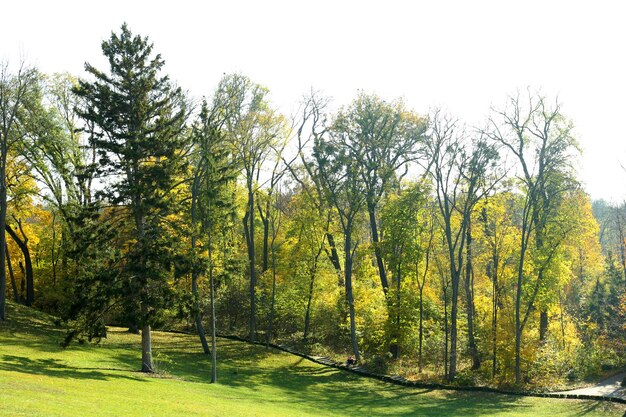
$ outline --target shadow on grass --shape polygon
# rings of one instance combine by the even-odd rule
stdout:
[[[139,381],[144,381],[148,379],[125,374],[129,373],[128,369],[106,368],[94,368],[84,367],[84,368],[69,366],[62,362],[56,359],[30,359],[25,357],[8,355],[3,355],[0,364],[0,370],[62,378],[102,380],[115,379],[123,379]]]

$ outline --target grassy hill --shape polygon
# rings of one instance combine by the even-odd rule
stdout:
[[[109,337],[99,345],[76,345],[64,350],[58,345],[64,333],[53,326],[48,316],[21,306],[9,305],[8,320],[0,323],[0,416],[308,416],[352,416],[356,415],[411,416],[623,416],[624,406],[601,402],[530,398],[503,395],[405,388],[372,380],[312,363],[299,357],[253,345],[227,340],[218,340],[218,384],[209,384],[210,362],[201,352],[196,338],[192,336],[154,332],[154,352],[159,374],[151,376],[138,372],[140,360],[140,337],[115,328],[109,332]]]

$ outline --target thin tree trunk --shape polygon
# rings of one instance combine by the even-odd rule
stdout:
[[[141,336],[142,348],[142,367],[140,371],[150,373],[154,372],[154,368],[152,355],[151,344],[151,328],[149,323],[147,319],[149,308],[147,302],[142,302],[141,307],[141,311],[143,318],[144,324],[142,328]]]
[[[264,214],[259,205],[259,212],[263,226],[263,241],[262,264],[262,272],[268,271],[269,267],[269,252],[271,249],[269,248],[270,218],[269,220],[270,210],[270,195],[267,200]]]
[[[338,278],[338,286],[343,288],[344,284],[344,277],[343,273],[341,269],[341,265],[338,253],[334,239],[332,233],[328,232],[326,234],[326,239],[328,240],[328,244],[330,248],[330,252],[327,251],[328,256],[337,274]]]
[[[53,286],[56,286],[56,278],[57,274],[56,269],[57,265],[56,254],[56,227],[55,223],[56,219],[56,214],[53,210],[52,223],[52,235],[51,250],[51,254],[52,274]]]
[[[466,258],[467,256],[465,272],[465,289],[467,301],[466,306],[467,311],[468,333],[468,348],[472,361],[471,370],[478,370],[480,367],[480,359],[474,335],[474,313],[475,309],[474,305],[473,288],[472,252],[472,241],[471,228],[468,223],[466,234]]]
[[[276,271],[275,262],[274,249],[272,246],[271,250],[272,264],[272,289],[271,296],[270,315],[266,340],[266,348],[269,348],[269,343],[271,342],[273,330],[273,325],[275,313],[275,303],[276,281]]]
[[[14,300],[17,304],[21,302],[13,270],[8,249],[8,247],[5,247],[6,261],[9,272],[14,296]]]
[[[444,376],[447,380],[449,378],[448,355],[449,336],[448,319],[448,312],[447,289],[447,285],[444,289],[444,336],[445,334],[444,341]]]
[[[6,224],[7,210],[6,170],[7,150],[7,130],[3,131],[1,155],[0,166],[0,224]],[[6,320],[6,256],[0,256],[1,260],[0,267],[0,320]],[[3,230],[0,234],[0,253],[6,253],[6,235]]]
[[[345,253],[345,277],[346,299],[348,303],[349,310],[350,324],[351,339],[353,352],[357,361],[361,360],[356,334],[356,326],[353,294],[352,281],[352,272],[353,252],[350,229],[352,227],[350,223],[347,228],[348,232],[345,237],[344,249]]]
[[[492,254],[493,262],[493,268],[490,274],[492,279],[492,351],[493,360],[492,365],[492,378],[495,378],[497,371],[497,331],[498,309],[498,304],[499,300],[498,293],[499,292],[497,279],[498,275],[498,258],[494,248],[493,256]]]
[[[250,310],[249,323],[249,340],[254,342],[255,338],[256,294],[256,273],[255,269],[254,222],[254,195],[252,190],[249,185],[248,194],[248,207],[247,218],[244,216],[244,224],[247,229],[247,238],[250,282],[249,283]]]
[[[27,244],[28,240],[20,226],[21,233],[24,237],[24,240],[20,239],[14,230],[9,225],[5,223],[5,229],[10,235],[16,243],[22,252],[24,258],[25,264],[26,290],[26,294],[25,305],[32,306],[34,299],[34,278],[32,262],[29,249]],[[2,246],[0,243],[0,251]],[[6,244],[4,249],[6,252]]]
[[[419,288],[419,337],[418,360],[418,372],[422,374],[423,368],[423,284]]]
[[[539,337],[540,343],[545,343],[548,327],[548,315],[547,311],[543,310],[540,313],[540,320]]]
[[[311,306],[312,302],[316,270],[315,265],[311,269],[310,273],[309,292],[308,290],[307,304],[305,314],[304,329],[303,340],[306,344],[308,336],[310,329],[310,318]]]
[[[216,326],[215,303],[215,298],[214,269],[212,247],[212,236],[211,229],[212,225],[209,225],[208,232],[208,248],[209,274],[210,296],[211,324],[211,360],[212,366],[211,379],[211,383],[216,383],[217,379],[217,366],[216,343]]]
[[[455,276],[452,280],[452,293],[451,306],[450,329],[450,363],[448,375],[448,380],[451,381],[456,377],[457,367],[457,354],[458,332],[458,306],[459,284],[460,279],[459,272],[461,271],[455,271]]]
[[[199,306],[198,276],[196,242],[197,204],[198,182],[198,176],[196,176],[194,180],[194,186],[192,190],[192,205],[191,209],[192,219],[192,231],[191,242],[193,259],[192,280],[192,294],[194,298],[194,309],[196,312],[195,322],[197,331],[204,353],[209,355],[210,351],[207,341],[204,328],[202,322],[202,315]],[[208,246],[212,243],[209,239]]]
[[[380,248],[379,243],[379,237],[376,219],[375,214],[375,209],[373,205],[368,203],[368,209],[369,219],[373,242],[376,261],[378,268],[381,284],[384,294],[387,295],[389,289],[387,275]]]

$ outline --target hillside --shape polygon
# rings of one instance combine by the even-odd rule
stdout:
[[[64,332],[54,327],[50,317],[27,308],[10,303],[7,322],[0,322],[0,416],[7,416],[262,416],[312,416],[317,415],[340,416],[356,415],[497,416],[623,416],[624,406],[600,402],[525,398],[503,395],[412,389],[391,385],[315,364],[289,354],[229,340],[218,340],[218,384],[209,384],[210,362],[200,351],[196,340],[193,336],[154,332],[154,346],[159,374],[151,376],[139,373],[140,337],[116,328],[111,329],[108,338],[99,345],[74,345],[65,350],[58,346]]]

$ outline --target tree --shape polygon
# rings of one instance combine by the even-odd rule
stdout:
[[[375,256],[383,291],[387,294],[389,287],[387,273],[381,252],[378,213],[381,198],[394,187],[398,188],[398,179],[404,175],[398,171],[404,168],[406,174],[407,164],[417,156],[417,144],[423,140],[427,124],[417,115],[407,110],[401,101],[389,103],[376,96],[360,93],[348,108],[341,110],[337,116],[334,125],[335,136],[342,146],[350,149],[352,158],[362,182]]]
[[[78,113],[88,123],[91,142],[98,154],[98,173],[108,186],[99,195],[111,204],[121,205],[117,213],[124,221],[128,220],[132,238],[124,267],[126,296],[140,302],[139,324],[142,328],[142,372],[154,372],[151,343],[151,327],[159,308],[167,303],[169,296],[168,289],[167,216],[175,210],[172,190],[178,185],[177,176],[181,170],[183,138],[182,134],[187,113],[184,97],[180,88],[173,87],[168,77],[159,75],[165,63],[159,54],[152,56],[153,46],[146,37],[134,36],[125,23],[118,34],[112,33],[110,38],[102,43],[102,50],[109,63],[109,73],[103,72],[87,63],[84,69],[93,76],[93,81],[82,80],[74,91],[84,101]]]
[[[519,231],[513,224],[512,216],[513,211],[510,206],[514,206],[514,196],[507,192],[500,192],[480,203],[478,209],[478,226],[477,240],[485,250],[485,272],[491,283],[491,331],[492,379],[498,373],[498,335],[499,313],[504,300],[505,279],[512,273],[511,269],[514,263],[515,242]]]
[[[221,80],[214,98],[214,106],[223,112],[224,123],[223,128],[225,140],[229,143],[243,173],[247,195],[245,213],[242,220],[248,253],[249,283],[250,312],[249,317],[249,340],[254,341],[256,328],[256,285],[257,279],[255,247],[255,226],[256,194],[259,187],[259,180],[262,167],[270,152],[274,146],[284,134],[284,120],[270,108],[266,97],[269,90],[259,85],[254,83],[248,78],[241,75],[233,74],[226,76]]]
[[[352,149],[345,145],[345,141],[335,135],[333,129],[329,129],[323,134],[315,137],[313,156],[316,166],[316,171],[326,199],[331,203],[338,215],[344,240],[344,273],[345,295],[349,310],[350,332],[353,352],[357,360],[361,359],[357,340],[352,277],[354,256],[359,243],[354,234],[358,217],[365,202],[365,197],[362,192],[363,184],[357,166],[353,163],[355,155]]]
[[[392,342],[390,350],[394,358],[398,358],[400,354],[400,341],[403,331],[401,327],[401,306],[402,282],[404,276],[412,276],[417,284],[419,292],[419,344],[420,372],[422,368],[423,314],[423,293],[426,275],[428,270],[433,236],[427,201],[428,187],[420,182],[410,184],[399,193],[390,195],[384,205],[380,216],[384,238],[381,242],[381,253],[387,261],[395,283],[395,299],[393,303],[388,303],[392,308],[389,312],[390,320],[394,320],[391,338]]]
[[[219,109],[214,106],[210,112],[207,102],[203,101],[200,113],[192,133],[193,142],[197,150],[197,154],[192,192],[192,250],[196,253],[196,221],[200,217],[201,231],[207,252],[208,262],[207,270],[209,279],[211,330],[211,349],[207,344],[202,323],[202,316],[199,306],[198,300],[200,296],[197,283],[199,270],[198,265],[194,265],[192,273],[192,291],[195,297],[196,315],[196,325],[205,353],[211,353],[212,363],[212,373],[211,382],[215,383],[217,378],[216,365],[216,328],[215,307],[214,256],[215,234],[216,224],[225,218],[234,216],[234,204],[231,189],[236,178],[235,165],[230,148],[223,137],[222,127],[224,120],[219,118]]]
[[[0,225],[6,224],[7,214],[7,157],[24,135],[24,124],[29,111],[39,95],[39,75],[37,69],[27,66],[22,62],[15,74],[11,73],[7,62],[0,62]],[[6,256],[0,256],[0,319],[5,320],[6,286]],[[0,254],[6,254],[6,234],[3,226],[0,232]]]
[[[457,330],[459,284],[464,265],[467,271],[466,278],[468,285],[471,277],[471,254],[467,252],[471,239],[470,221],[473,210],[478,201],[490,191],[499,180],[498,175],[491,177],[490,172],[497,158],[497,151],[486,142],[484,135],[479,135],[471,144],[467,139],[466,134],[457,121],[435,111],[431,117],[430,138],[424,149],[428,163],[428,170],[435,186],[436,200],[442,222],[441,226],[446,245],[450,268],[451,294],[450,333],[450,365],[448,377],[451,381],[455,378],[457,369]],[[473,303],[470,290],[468,287],[468,330],[469,348],[473,363],[472,368],[478,369],[480,362],[474,336],[472,319]]]
[[[491,129],[487,133],[492,140],[514,156],[518,164],[517,176],[524,196],[524,202],[521,219],[520,254],[517,269],[517,282],[515,308],[515,328],[516,332],[515,361],[516,384],[521,382],[521,353],[522,333],[529,317],[535,306],[536,297],[541,287],[545,270],[549,265],[557,248],[553,245],[544,246],[545,235],[550,219],[554,218],[560,200],[564,192],[576,186],[572,177],[571,156],[576,147],[576,143],[572,133],[573,125],[562,115],[558,101],[551,107],[544,96],[529,91],[526,98],[519,95],[509,98],[506,107],[502,110],[494,110],[494,114],[490,120]],[[534,237],[535,249],[539,252],[543,252],[541,263],[536,269],[536,278],[528,282],[524,269],[528,250],[531,243],[531,237]],[[544,338],[547,327],[547,312],[542,310],[540,320],[540,334]],[[526,308],[522,312],[522,302],[525,298]],[[525,293],[524,288],[530,288],[529,294]]]

